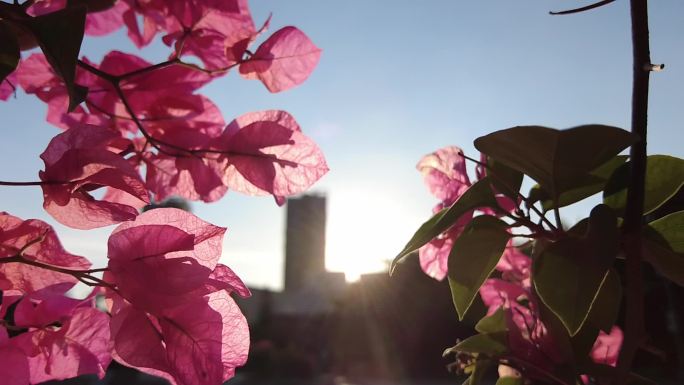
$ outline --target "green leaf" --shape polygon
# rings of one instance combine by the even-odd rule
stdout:
[[[461,320],[472,303],[480,287],[494,269],[504,251],[511,234],[507,232],[508,224],[492,216],[483,215],[474,218],[466,227],[454,244],[448,258],[448,278],[454,304],[460,320]]]
[[[481,385],[486,375],[488,370],[491,367],[492,361],[488,359],[477,358],[472,366],[471,374],[464,384],[471,385]]]
[[[503,163],[495,160],[494,158],[488,157],[487,162],[487,175],[489,176],[496,191],[514,199],[517,200],[519,191],[523,180],[524,175],[519,171],[513,169],[507,166]]]
[[[20,53],[19,44],[15,35],[7,24],[6,20],[0,20],[0,40],[3,44],[0,44],[0,83],[3,82],[6,77],[14,71],[20,59]]]
[[[644,252],[644,259],[650,263],[660,274],[675,283],[681,286],[684,286],[684,254],[680,253],[676,253],[660,242],[652,240],[648,238],[642,238],[642,245]]]
[[[649,228],[657,233],[666,243],[672,251],[679,253],[684,253],[684,211],[677,211],[679,212],[672,213],[664,217],[647,224]]]
[[[395,269],[397,264],[401,262],[404,258],[421,247],[456,223],[461,216],[472,210],[482,207],[496,207],[497,203],[490,186],[490,182],[489,178],[483,178],[475,183],[451,206],[437,213],[420,227],[398,255],[394,259],[390,268],[390,275]]]
[[[678,284],[684,286],[684,211],[679,211],[671,214],[650,223],[649,223],[644,232],[643,246],[645,251],[644,258],[653,265],[658,272],[669,279]]]
[[[601,287],[593,304],[585,322],[578,333],[573,336],[571,340],[575,357],[578,362],[589,359],[588,355],[601,329],[608,334],[616,321],[620,307],[622,295],[622,287],[619,275],[611,268]]]
[[[36,38],[48,61],[58,75],[62,78],[66,85],[70,100],[68,110],[71,111],[86,98],[87,89],[75,83],[76,67],[84,32],[86,13],[86,7],[78,6],[76,7],[68,7],[58,11],[35,17],[29,20],[26,25]]]
[[[619,233],[616,216],[610,208],[604,205],[598,205],[592,211],[589,218],[586,234],[582,237],[570,236],[549,245],[534,262],[533,271],[533,282],[542,301],[555,313],[572,336],[578,332],[587,318],[615,257],[619,251]]]
[[[476,324],[475,328],[477,332],[484,333],[489,333],[506,331],[508,330],[504,310],[501,306],[496,312],[489,316],[483,318]]]
[[[627,161],[628,157],[624,155],[618,155],[589,173],[586,179],[577,186],[567,191],[560,194],[558,198],[558,207],[564,207],[580,201],[602,191],[613,173]],[[529,196],[532,202],[542,201],[542,206],[544,210],[550,210],[554,208],[555,204],[551,196],[538,185],[534,185],[530,191]]]
[[[507,342],[507,332],[496,332],[494,333],[483,333],[474,335],[462,341],[455,346],[449,349],[451,352],[455,351],[473,354],[483,354],[494,357],[504,354],[508,351]]]
[[[524,381],[523,378],[519,377],[502,377],[497,380],[496,385],[524,385]]]
[[[684,160],[679,158],[665,155],[652,155],[647,157],[647,165],[645,187],[644,210],[644,215],[651,213],[668,201],[684,184]],[[626,205],[627,195],[627,187],[629,182],[630,164],[629,162],[618,168],[606,185],[603,197],[603,202],[614,209],[622,217]]]
[[[553,197],[578,186],[587,179],[587,174],[612,158],[630,145],[635,142],[635,136],[627,131],[612,126],[596,125],[586,125],[563,130],[559,130],[538,126],[519,126],[495,132],[475,140],[475,147],[483,153],[533,178]]]

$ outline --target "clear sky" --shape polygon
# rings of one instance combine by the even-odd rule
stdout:
[[[256,0],[250,2],[257,25],[273,12],[271,32],[289,24],[301,28],[324,51],[319,66],[307,82],[295,89],[273,96],[258,82],[242,80],[234,72],[202,89],[222,110],[227,121],[240,114],[263,109],[287,109],[325,152],[331,171],[311,190],[328,194],[328,268],[335,270],[363,270],[383,267],[382,261],[392,257],[429,213],[436,200],[429,195],[415,166],[421,156],[446,145],[458,145],[477,156],[471,142],[480,135],[517,125],[536,124],[564,128],[593,122],[628,128],[631,87],[631,55],[628,1],[621,0],[592,12],[570,16],[549,16],[547,11],[577,7],[589,1],[515,0],[462,1],[456,0],[343,0]],[[255,198],[229,193],[222,201],[208,205],[193,203],[194,212],[205,220],[228,228],[222,261],[232,267],[250,284],[275,288],[282,287],[284,212],[269,197]],[[652,76],[651,88],[649,152],[684,156],[684,3],[680,0],[657,0],[650,3],[652,61],[666,64],[666,70]],[[43,165],[38,156],[58,130],[45,122],[45,106],[37,99],[20,93],[17,98],[0,105],[4,138],[0,142],[1,180],[35,180]],[[68,250],[90,257],[99,266],[105,265],[106,240],[111,228],[89,231],[72,230],[59,225],[42,211],[40,187],[5,187],[0,190],[1,209],[23,218],[40,218],[54,225]],[[136,52],[121,30],[108,38],[87,38],[81,52],[95,61],[110,49]],[[151,59],[162,59],[170,51],[158,43],[141,55]],[[565,210],[569,223],[578,220],[591,207],[587,204]]]

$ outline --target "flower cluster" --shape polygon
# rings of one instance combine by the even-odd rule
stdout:
[[[108,239],[108,267],[92,269],[87,259],[64,251],[53,228],[40,220],[23,220],[5,213],[0,214],[0,356],[3,384],[24,385],[88,374],[103,375],[112,358],[180,385],[221,384],[234,375],[235,369],[245,363],[249,346],[249,329],[231,295],[250,296],[249,290],[229,267],[218,263],[225,230],[178,209],[155,209],[139,214],[144,206],[174,196],[207,202],[217,201],[230,190],[251,195],[272,195],[280,206],[287,197],[305,191],[328,171],[323,154],[288,112],[277,110],[249,112],[228,122],[216,105],[198,90],[235,69],[243,78],[260,80],[269,92],[281,92],[305,82],[317,64],[321,52],[302,31],[290,25],[276,31],[254,47],[255,40],[268,29],[270,18],[257,29],[245,0],[144,0],[92,1],[34,0],[0,6],[0,36],[6,44],[0,81],[0,100],[6,100],[20,88],[47,103],[47,121],[61,129],[40,156],[45,164],[37,182],[0,182],[4,185],[38,185],[43,189],[43,207],[58,223],[84,230],[119,224]],[[135,46],[142,49],[159,36],[170,52],[167,60],[153,64],[131,53],[111,51],[98,63],[78,55],[83,35],[102,36],[124,27]],[[66,294],[78,281],[95,288],[85,300],[75,300]],[[25,56],[20,52],[38,47],[42,50]],[[106,305],[95,306],[95,299],[104,297]]]
[[[526,374],[531,377],[552,371],[566,361],[560,349],[561,343],[557,342],[542,320],[541,310],[542,304],[532,282],[533,260],[528,254],[533,241],[517,244],[511,237],[495,268],[496,272],[481,285],[478,293],[488,310],[486,315],[491,316],[503,309],[507,332],[508,362],[533,367]],[[422,174],[430,192],[442,201],[432,210],[437,213],[457,202],[472,185],[466,169],[466,157],[459,147],[449,146],[422,157],[417,167]],[[419,249],[420,265],[426,274],[438,280],[444,279],[448,273],[448,259],[455,242],[476,213],[520,219],[512,214],[521,212],[518,201],[498,192],[492,187],[492,194],[499,206],[495,209],[487,207],[469,211],[458,218],[453,225]],[[608,334],[600,330],[588,355],[596,363],[615,366],[622,342],[622,331],[614,325]],[[487,158],[482,156],[476,167],[476,177],[479,181],[488,174]],[[512,223],[511,228],[520,224]]]

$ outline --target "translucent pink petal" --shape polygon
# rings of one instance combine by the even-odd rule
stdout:
[[[208,279],[212,271],[192,257],[194,242],[193,236],[175,227],[166,225],[146,225],[129,228],[112,234],[109,241],[109,266],[114,282],[117,286],[121,295],[137,307],[156,314],[165,307],[183,302],[191,292],[201,287]]]
[[[140,215],[133,221],[120,224],[112,233],[113,234],[134,227],[146,225],[167,225],[175,227],[185,232],[194,236],[194,250],[190,252],[171,253],[166,255],[171,258],[177,256],[190,256],[204,266],[213,271],[216,266],[221,253],[223,236],[226,230],[225,228],[215,226],[202,220],[196,216],[190,213],[179,209],[171,208],[161,208],[148,211]]]
[[[48,328],[31,331],[12,338],[12,344],[22,350],[28,357],[31,383],[38,383],[55,379],[64,379],[86,374],[95,374],[102,378],[111,360],[110,351],[110,344],[109,317],[104,313],[92,308],[77,308],[71,318],[57,330]]]
[[[423,174],[424,180],[431,193],[444,202],[448,206],[459,198],[471,184],[466,170],[465,159],[461,156],[462,150],[454,146],[449,146],[436,151],[423,157],[416,166],[419,171]]]
[[[41,180],[55,183],[41,185],[44,197],[44,207],[55,219],[68,226],[81,229],[89,229],[133,219],[138,213],[136,207],[149,202],[148,193],[139,175],[130,163],[120,156],[108,150],[121,139],[118,134],[103,128],[88,126],[72,128],[53,138],[41,156],[45,163],[45,171],[40,173]],[[94,199],[89,192],[103,186],[107,186],[122,191],[141,202],[133,207],[119,203]]]
[[[83,303],[83,301],[65,296],[66,291],[71,288],[72,284],[56,284],[28,294],[17,304],[14,313],[14,319],[15,325],[22,327],[28,327],[41,328],[56,322],[63,323],[67,321],[74,309]]]
[[[33,3],[27,10],[28,15],[37,16],[57,11],[63,8],[67,5],[67,0],[40,0]]]
[[[446,277],[448,270],[447,263],[449,254],[453,245],[454,239],[450,237],[446,238],[438,238],[434,239],[419,249],[419,257],[421,269],[429,276],[440,281]]]
[[[328,170],[323,154],[314,142],[302,134],[299,128],[289,114],[281,111],[266,111],[257,113],[251,113],[237,119],[229,124],[216,146],[229,154],[221,156],[229,162],[224,177],[224,182],[229,188],[246,194],[257,195],[271,194],[278,196],[289,196],[303,192],[324,175]]]
[[[16,87],[18,86],[18,82],[16,72],[15,70],[0,83],[0,100],[6,101],[10,96],[14,95]]]
[[[270,92],[280,92],[298,85],[306,80],[319,62],[321,51],[305,34],[297,28],[289,26],[281,29],[272,34],[267,40],[262,43],[254,54],[247,60],[241,63],[239,68],[241,75],[249,79],[260,79]]]
[[[507,247],[497,265],[496,269],[501,272],[506,280],[520,284],[524,287],[529,288],[530,280],[531,258],[522,252],[510,242]]]
[[[590,353],[590,356],[595,362],[612,366],[616,366],[623,339],[623,332],[619,327],[613,326],[609,334],[602,331],[600,331]]]
[[[226,162],[203,158],[193,158],[173,157],[161,154],[148,157],[146,162],[148,166],[146,177],[147,186],[155,193],[158,200],[162,200],[172,196],[178,196],[190,200],[202,200],[206,202],[212,202],[218,200],[227,192],[228,188],[224,183],[223,178]]]
[[[13,256],[23,249],[22,255],[26,258],[55,266],[65,267],[80,270],[84,270],[90,268],[90,262],[85,258],[68,253],[63,248],[53,229],[47,224],[39,220],[22,220],[6,213],[0,213],[0,258]],[[20,263],[2,263],[0,267],[0,274],[7,282],[11,283],[11,287],[5,287],[4,290],[12,289],[24,292],[32,292],[59,283],[75,284],[76,279],[72,276]]]
[[[508,308],[517,303],[518,298],[529,298],[529,293],[520,286],[500,279],[491,278],[486,280],[480,289],[480,295],[484,303],[489,309],[488,313],[491,314],[495,312],[499,307],[504,307]]]
[[[422,270],[429,276],[437,280],[443,280],[446,276],[448,272],[448,257],[455,241],[460,235],[467,224],[472,218],[472,211],[459,218],[457,222],[447,231],[420,248],[419,251],[419,259]]]
[[[29,364],[26,354],[18,348],[9,344],[4,343],[0,341],[0,362],[2,363],[0,366],[0,377],[4,385],[28,385],[30,380]],[[0,326],[0,334],[3,334],[6,338],[6,332],[4,328]]]
[[[128,305],[112,313],[111,326],[111,332],[114,350],[121,361],[128,365],[140,368],[150,368],[169,372],[165,349],[163,344],[161,332],[155,320],[144,312]]]
[[[251,296],[251,292],[234,271],[227,266],[222,264],[218,264],[210,276],[208,283],[229,292],[235,292],[242,297],[246,298]]]
[[[233,376],[236,367],[243,365],[246,361],[249,348],[249,332],[246,320],[233,300],[226,292],[220,291],[199,299],[182,307],[170,308],[159,320],[165,340],[170,365],[174,370],[174,376],[178,382],[187,385],[221,384]]]
[[[116,1],[113,7],[99,12],[92,12],[87,14],[85,26],[85,34],[93,36],[104,36],[117,30],[124,24],[123,17],[123,13],[129,8],[124,1]]]

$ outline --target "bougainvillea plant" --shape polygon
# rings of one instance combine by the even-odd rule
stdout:
[[[464,319],[477,299],[487,307],[486,314],[475,326],[477,333],[444,352],[457,358],[452,367],[469,376],[465,385],[481,384],[489,368],[498,368],[498,385],[531,384],[619,384],[654,383],[631,372],[633,358],[644,336],[642,261],[651,264],[664,278],[684,286],[684,211],[661,210],[676,198],[684,182],[684,160],[666,155],[646,155],[646,119],[649,72],[663,68],[650,62],[646,0],[631,0],[634,53],[634,83],[631,132],[616,127],[594,124],[560,130],[541,126],[520,126],[497,131],[474,140],[475,147],[482,154],[478,159],[467,156],[459,147],[449,146],[423,157],[417,165],[433,195],[442,201],[434,208],[434,216],[422,225],[397,256],[392,268],[417,250],[423,271],[438,281],[447,277],[458,318]],[[565,229],[558,209],[600,193],[604,201],[593,208],[588,217]],[[613,2],[609,0],[558,14],[580,13]],[[525,176],[536,183],[526,195],[520,191]],[[476,179],[474,184],[466,171],[466,161],[475,164]],[[621,305],[624,309],[624,330],[616,326]],[[619,154],[630,147],[629,155]]]
[[[184,211],[172,208],[153,209],[140,214],[142,207],[172,196],[213,203],[231,190],[252,195],[272,195],[279,205],[288,197],[306,190],[327,172],[326,161],[316,144],[303,134],[295,119],[285,111],[249,112],[227,123],[216,105],[197,90],[234,69],[244,78],[260,80],[270,92],[282,92],[305,81],[319,61],[320,51],[302,31],[290,25],[275,32],[253,49],[256,37],[267,32],[269,20],[257,29],[245,0],[68,0],[31,0],[0,4],[0,99],[7,100],[19,87],[47,104],[47,121],[61,129],[40,156],[45,165],[33,182],[1,181],[0,186],[34,185],[42,187],[45,209],[58,223],[84,230],[118,224],[108,240],[108,266],[93,269],[88,259],[65,251],[51,225],[36,219],[23,220],[3,211],[0,215],[0,376],[5,385],[24,385],[88,374],[103,376],[112,359],[180,385],[218,385],[230,378],[246,360],[250,337],[245,319],[230,295],[250,296],[249,290],[229,267],[218,263],[225,230]],[[101,36],[124,27],[135,46],[142,49],[159,35],[170,51],[168,60],[153,64],[131,53],[110,51],[99,64],[79,55],[84,35]],[[86,299],[74,299],[65,294],[78,282],[94,287]],[[95,307],[95,296],[104,294],[107,312]]]

